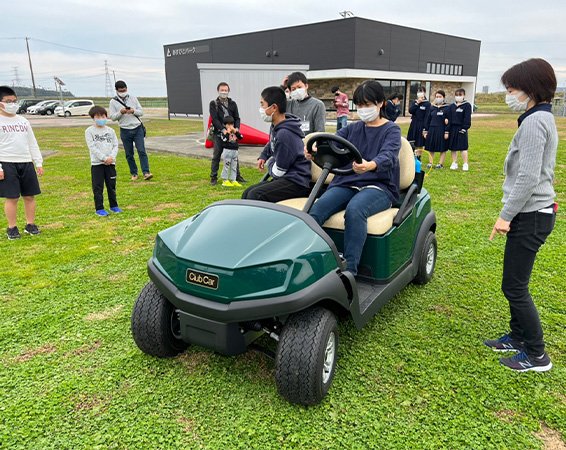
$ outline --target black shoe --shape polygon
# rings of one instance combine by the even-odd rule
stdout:
[[[218,178],[211,178],[210,183],[211,186],[214,186],[218,184],[217,179]]]
[[[247,180],[242,177],[243,176],[238,176],[236,179],[237,182],[243,183],[247,183]]]
[[[543,372],[550,370],[552,367],[552,362],[546,353],[544,353],[540,356],[536,357],[527,355],[523,350],[519,353],[509,358],[501,358],[499,363],[513,370],[520,372],[532,371]]]
[[[24,233],[25,232],[31,235],[39,235],[40,233],[40,231],[36,224],[27,224],[24,229]]]
[[[490,348],[495,351],[510,351],[519,352],[524,349],[524,343],[511,338],[509,334],[506,334],[497,339],[487,340],[483,343]]]
[[[10,240],[20,239],[21,237],[21,235],[19,231],[17,226],[16,226],[12,228],[7,228],[7,238]]]

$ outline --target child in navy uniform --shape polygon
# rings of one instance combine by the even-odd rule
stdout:
[[[455,92],[455,102],[450,107],[450,116],[449,120],[450,124],[449,139],[448,147],[451,152],[452,159],[451,170],[458,170],[458,164],[457,159],[458,157],[458,152],[461,152],[463,162],[462,171],[469,171],[468,160],[468,131],[471,126],[471,121],[472,107],[465,99],[465,89],[457,89]]]
[[[234,124],[235,122],[233,117],[229,116],[223,117],[224,128],[220,134],[220,136],[222,143],[222,154],[221,156],[224,162],[224,165],[221,176],[223,180],[222,186],[229,187],[239,187],[243,186],[237,181],[238,153],[238,140],[243,139],[243,135],[235,128]]]
[[[409,112],[411,115],[411,121],[407,136],[408,141],[414,141],[414,146],[417,154],[420,154],[425,144],[425,139],[423,136],[423,131],[425,127],[425,120],[431,104],[426,98],[426,89],[423,87],[418,87],[417,98],[409,108]]]
[[[400,103],[403,98],[403,95],[398,93],[393,93],[388,99],[383,109],[385,117],[386,118],[394,123],[401,114],[401,108]]]
[[[442,89],[435,92],[434,104],[431,105],[428,112],[423,132],[423,136],[426,140],[426,150],[431,153],[432,160],[427,166],[429,169],[434,163],[434,153],[441,152],[439,163],[434,167],[437,169],[442,169],[446,155],[449,133],[449,125],[450,107],[445,101],[445,93]]]
[[[104,208],[103,199],[104,186],[106,186],[110,209],[113,213],[121,213],[122,211],[118,206],[116,198],[116,171],[115,166],[118,149],[118,142],[116,134],[114,130],[106,125],[107,121],[107,113],[106,109],[100,106],[95,106],[90,109],[89,114],[94,121],[96,123],[85,130],[85,137],[90,154],[91,162],[91,171],[92,187],[95,205],[95,213],[102,217],[110,215]]]

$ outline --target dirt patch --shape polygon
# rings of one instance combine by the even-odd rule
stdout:
[[[238,370],[244,371],[251,380],[257,380],[258,378],[264,380],[271,380],[273,377],[273,370],[270,366],[267,356],[256,351],[249,351],[236,358],[235,365]]]
[[[14,360],[17,362],[24,362],[30,360],[36,356],[40,355],[44,355],[53,353],[56,351],[56,347],[51,344],[46,344],[42,346],[34,349],[28,350],[18,356]]]
[[[204,444],[197,432],[197,425],[194,419],[181,416],[177,421],[181,426],[184,432],[192,437],[192,440],[199,445],[199,448],[204,448]]]
[[[96,321],[107,320],[115,317],[123,310],[123,305],[118,305],[109,309],[97,312],[91,313],[84,317],[84,320],[89,321]]]
[[[438,304],[440,305],[432,305],[430,308],[430,310],[440,314],[444,314],[450,316],[452,313],[452,308],[446,305],[442,305]]]
[[[97,415],[104,412],[108,409],[109,399],[104,399],[96,395],[80,394],[74,402],[74,410],[78,412],[83,411],[94,411]]]
[[[78,348],[77,348],[70,352],[71,355],[77,356],[94,352],[95,351],[101,346],[101,342],[97,340],[92,343],[88,344],[86,344]]]
[[[143,219],[143,223],[149,225],[160,221],[162,219],[159,217],[148,217]]]
[[[42,229],[61,229],[65,227],[65,224],[62,222],[52,222],[54,223],[49,223],[41,226]]]
[[[500,420],[504,422],[509,423],[513,422],[516,417],[519,416],[519,413],[515,411],[507,409],[503,409],[505,410],[495,411],[495,416]]]
[[[181,362],[183,366],[189,373],[198,372],[208,368],[211,356],[211,353],[203,351],[197,351],[199,352],[184,353],[177,358]]]
[[[168,216],[169,219],[173,220],[177,220],[186,218],[186,215],[182,213],[170,213]]]
[[[557,431],[550,428],[544,423],[541,423],[541,430],[534,435],[543,442],[544,446],[544,450],[566,450],[566,444],[562,438],[561,434]]]
[[[155,211],[162,211],[168,209],[182,208],[184,205],[181,203],[162,203],[152,208]]]

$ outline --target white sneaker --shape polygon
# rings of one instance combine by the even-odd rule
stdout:
[[[450,167],[450,170],[457,170],[458,168],[458,164],[457,162],[453,162]]]
[[[462,167],[463,172],[464,171],[468,171],[469,169],[468,163],[464,163]]]

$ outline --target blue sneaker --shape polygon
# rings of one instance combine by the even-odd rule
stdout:
[[[115,213],[122,213],[123,211],[118,207],[111,207],[110,210]]]
[[[497,339],[488,340],[484,341],[484,344],[492,349],[492,350],[501,352],[506,351],[519,352],[524,349],[524,343],[511,338],[509,334],[506,334]]]
[[[98,210],[94,213],[97,215],[103,217],[108,216],[109,214],[106,210],[102,209],[103,210]]]
[[[527,355],[523,350],[519,353],[509,358],[501,358],[500,362],[502,365],[518,372],[534,371],[539,372],[544,372],[550,370],[552,367],[552,362],[546,353],[544,353],[540,356],[536,357]]]

